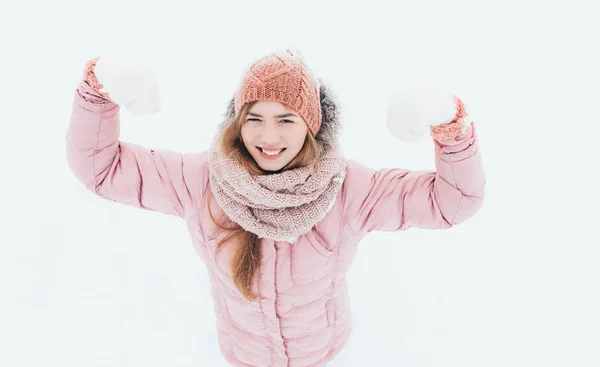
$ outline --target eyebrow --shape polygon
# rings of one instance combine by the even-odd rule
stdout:
[[[284,113],[286,114],[282,114],[274,116],[276,118],[293,117],[299,117],[295,114],[291,113]],[[248,115],[250,116],[262,118],[263,117],[262,115],[251,112],[249,112]]]

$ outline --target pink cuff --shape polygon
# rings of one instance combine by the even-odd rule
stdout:
[[[110,99],[108,93],[100,91],[104,87],[99,82],[94,72],[95,67],[99,58],[98,57],[94,57],[87,62],[84,69],[84,75],[83,79],[96,91],[106,99]]]
[[[458,137],[465,132],[470,124],[467,118],[467,113],[465,105],[463,101],[458,98],[459,97],[454,96],[455,101],[457,110],[456,114],[454,118],[451,122],[430,127],[430,133],[433,138],[439,141],[449,140],[454,139]]]

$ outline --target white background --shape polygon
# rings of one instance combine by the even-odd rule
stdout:
[[[42,1],[0,0],[0,366],[227,366],[217,348],[212,305],[206,268],[194,252],[182,220],[105,201],[92,195],[72,175],[66,162],[64,139],[70,116],[74,91],[86,60],[116,45],[130,45],[145,51],[160,76],[163,106],[159,115],[141,118],[122,112],[122,141],[188,152],[206,149],[245,68],[264,53],[287,47],[299,48],[315,72],[330,84],[342,107],[344,130],[341,139],[347,156],[373,166],[434,169],[432,144],[428,136],[413,145],[389,137],[384,124],[387,104],[394,90],[409,82],[438,83],[450,86],[467,104],[476,121],[487,178],[486,202],[477,215],[466,223],[446,231],[409,230],[402,233],[373,233],[363,240],[348,278],[356,332],[333,366],[467,367],[494,366],[600,366],[600,241],[598,237],[598,123],[600,46],[598,42],[600,10],[598,1],[370,1],[357,4],[339,1],[268,2],[264,1],[167,1],[155,6],[146,1]]]

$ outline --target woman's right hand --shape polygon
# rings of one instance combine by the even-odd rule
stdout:
[[[96,78],[97,83],[89,83],[106,97],[136,115],[142,115],[159,112],[160,108],[158,81],[156,75],[140,54],[125,50],[114,50],[89,61],[86,70],[86,78],[88,82]]]

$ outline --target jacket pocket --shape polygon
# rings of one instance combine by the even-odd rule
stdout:
[[[291,255],[292,267],[292,275],[295,282],[300,283],[305,283],[310,282],[330,276],[333,272],[334,254],[330,247],[318,233],[311,231],[300,237],[297,242],[291,245],[292,257]]]

